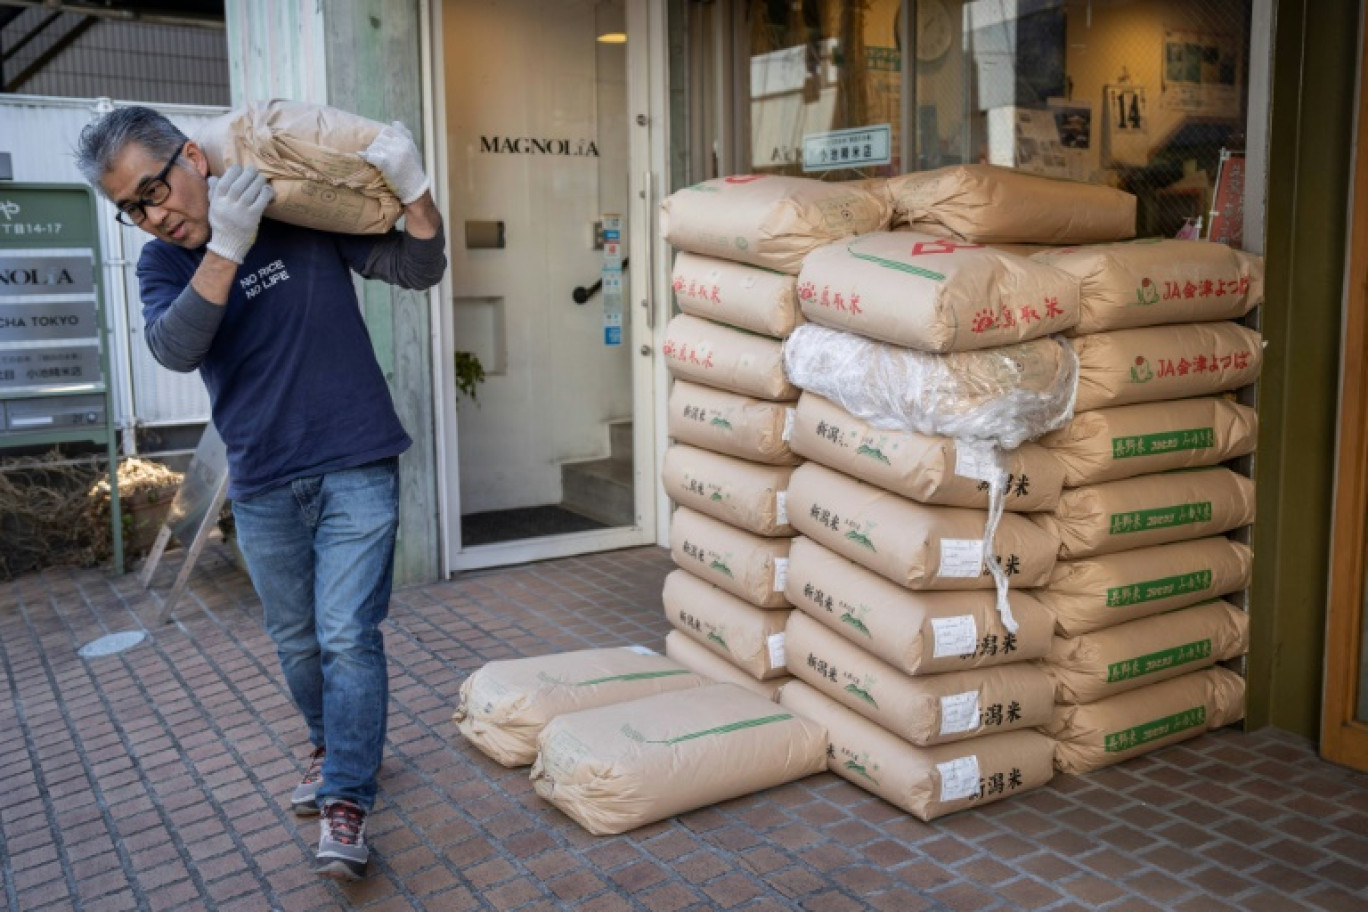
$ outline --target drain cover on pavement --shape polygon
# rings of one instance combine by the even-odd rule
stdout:
[[[85,658],[92,658],[115,654],[137,645],[145,639],[146,635],[143,631],[126,631],[100,637],[88,643],[79,649],[78,654]]]

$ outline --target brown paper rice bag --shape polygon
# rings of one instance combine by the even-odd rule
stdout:
[[[262,103],[250,103],[202,124],[194,139],[207,155],[211,175],[222,175],[231,165],[253,166],[270,180],[275,196],[263,214],[283,222],[326,231],[354,234],[377,234],[389,231],[402,213],[402,206],[387,186],[379,170],[359,157],[385,125],[326,105],[275,99]]]
[[[1220,244],[1203,241],[1151,238],[1123,243],[1056,249],[1036,254],[1031,258],[1077,276],[1081,282],[1081,317],[1075,331],[1079,334],[1166,324],[1202,322],[1239,318],[1264,301],[1264,259]]]
[[[675,564],[758,607],[767,608],[790,607],[785,593],[791,539],[762,537],[682,506],[676,509],[672,517],[670,532],[671,553]]]
[[[785,629],[791,608],[769,610],[758,608],[680,569],[667,574],[662,596],[666,618],[677,630],[721,656],[757,680],[774,679],[786,675]]]
[[[660,231],[668,242],[681,249],[698,254],[737,261],[796,276],[804,257],[813,249],[840,238],[883,229],[890,223],[891,210],[885,196],[851,184],[772,175],[743,175],[709,180],[674,192],[660,203]]]
[[[1075,412],[1081,412],[1104,407],[1209,395],[1246,386],[1257,379],[1263,358],[1261,334],[1231,321],[1122,330],[1075,337],[1071,342],[1080,360]]]
[[[809,461],[794,471],[789,483],[787,499],[788,517],[795,530],[837,553],[909,589],[990,589],[995,584],[985,565],[984,538],[987,511],[918,504]],[[1037,526],[1023,514],[1003,514],[995,538],[996,552],[1006,571],[1012,588],[1040,586],[1048,579],[1059,547],[1056,533]]]
[[[668,407],[668,433],[678,441],[751,461],[779,465],[794,465],[803,461],[790,450],[789,438],[794,417],[793,407],[683,380],[675,380],[672,385]]]
[[[705,646],[695,641],[679,630],[671,630],[665,637],[665,655],[701,676],[715,682],[736,684],[777,703],[782,687],[795,679],[788,675],[763,681],[755,679],[747,672]]]
[[[596,836],[619,833],[675,815],[806,777],[826,769],[825,734],[819,725],[783,709],[764,697],[736,685],[722,683],[699,688],[687,701],[654,697],[558,717],[541,733],[537,760],[529,774],[536,792]]]
[[[639,647],[584,650],[525,658],[489,662],[461,682],[459,703],[453,717],[462,736],[501,765],[510,767],[531,764],[535,757],[537,736],[550,720],[562,714],[673,690],[701,687],[709,682],[677,661]]]
[[[1050,178],[985,164],[951,166],[889,178],[888,188],[894,202],[894,223],[936,222],[958,236],[981,243],[1078,244],[1123,240],[1135,236],[1136,200],[1130,193],[1098,185]]]
[[[790,444],[796,454],[919,503],[987,509],[991,469],[956,444],[954,438],[926,436],[915,432],[879,429],[814,393],[804,392],[798,401]],[[1063,466],[1047,451],[1034,443],[1027,443],[1005,453],[1008,475],[1004,509],[1015,512],[1029,512],[1052,509],[1058,502],[1064,480]]]
[[[993,590],[918,592],[907,590],[802,536],[792,540],[786,590],[792,605],[907,675],[935,674],[1043,658],[1052,646],[1054,618],[1031,594],[1032,590],[1011,589],[1007,598],[1020,629],[1013,635],[1002,624]]]
[[[1041,725],[1049,721],[1054,707],[1054,687],[1045,671],[1035,662],[1018,662],[984,668],[913,677],[902,673],[801,612],[790,613],[785,643],[789,651],[788,670],[797,678],[896,735],[921,747]]]
[[[661,350],[666,359],[667,368],[673,377],[766,400],[789,401],[797,399],[800,391],[789,382],[784,372],[782,346],[779,340],[752,334],[685,314],[680,314],[671,319],[665,330],[665,339]]]
[[[1254,483],[1248,478],[1221,467],[1177,471],[1139,477],[1066,490],[1054,512],[1031,514],[1033,520],[1060,539],[1060,557],[1066,560],[1215,535],[1253,523],[1255,512]]]
[[[965,809],[984,805],[1041,787],[1053,779],[1054,742],[1036,731],[1015,731],[983,736],[949,744],[918,748],[845,707],[799,680],[785,686],[779,699],[782,706],[825,727],[828,742],[827,759],[829,770],[925,822]]]
[[[1155,546],[1079,559],[1057,561],[1048,584],[1032,593],[1053,614],[1058,632],[1064,636],[1073,636],[1184,607],[1247,588],[1252,575],[1252,553],[1247,546],[1221,535],[1197,540]]]
[[[941,353],[998,347],[1064,331],[1078,323],[1078,282],[1075,277],[1037,262],[986,247],[911,233],[880,232],[844,239],[812,251],[805,259],[798,280],[798,297],[805,317],[811,321],[920,351]]]
[[[1212,667],[1087,704],[1064,704],[1056,707],[1053,719],[1040,730],[1056,740],[1055,762],[1058,770],[1067,774],[1079,774],[1100,769],[1233,723],[1244,717],[1245,681],[1238,675],[1222,667]]]
[[[1055,683],[1057,703],[1089,703],[1216,664],[1247,653],[1250,622],[1246,613],[1223,601],[1217,600],[1069,638],[1056,638],[1044,667]]]
[[[675,259],[672,274],[672,289],[680,310],[691,315],[769,336],[783,338],[804,320],[796,296],[796,280],[794,276],[727,260],[680,251]]]
[[[1064,427],[1041,437],[1038,442],[1060,461],[1064,469],[1064,485],[1075,487],[1183,468],[1213,465],[1253,452],[1257,442],[1258,423],[1256,410],[1222,397],[1204,397],[1098,409],[1078,414]]]
[[[758,535],[772,537],[792,536],[795,532],[789,522],[787,508],[787,490],[793,471],[793,467],[764,465],[681,444],[673,444],[666,451],[662,473],[662,484],[667,495],[677,503]]]

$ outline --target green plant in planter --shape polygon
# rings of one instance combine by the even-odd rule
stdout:
[[[454,366],[455,382],[458,392],[467,396],[478,405],[477,392],[477,386],[486,379],[484,368],[478,356],[470,352],[462,351],[455,351],[454,356]]]

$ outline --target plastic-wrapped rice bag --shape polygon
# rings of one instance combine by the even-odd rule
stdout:
[[[784,343],[784,367],[791,383],[839,404],[843,409],[877,427],[991,443],[1007,450],[1064,425],[1072,416],[1078,361],[1068,343],[1053,337],[979,351],[942,354],[920,352],[813,324],[799,326]]]

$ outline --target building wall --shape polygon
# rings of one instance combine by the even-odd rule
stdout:
[[[223,29],[92,19],[88,30],[31,76],[7,91],[58,97],[100,97],[166,104],[226,105],[228,101],[228,58]],[[3,62],[3,85],[18,79],[71,29],[88,18],[76,13],[65,13]],[[0,45],[10,50],[48,16],[48,11],[37,7],[26,10],[3,28]]]

